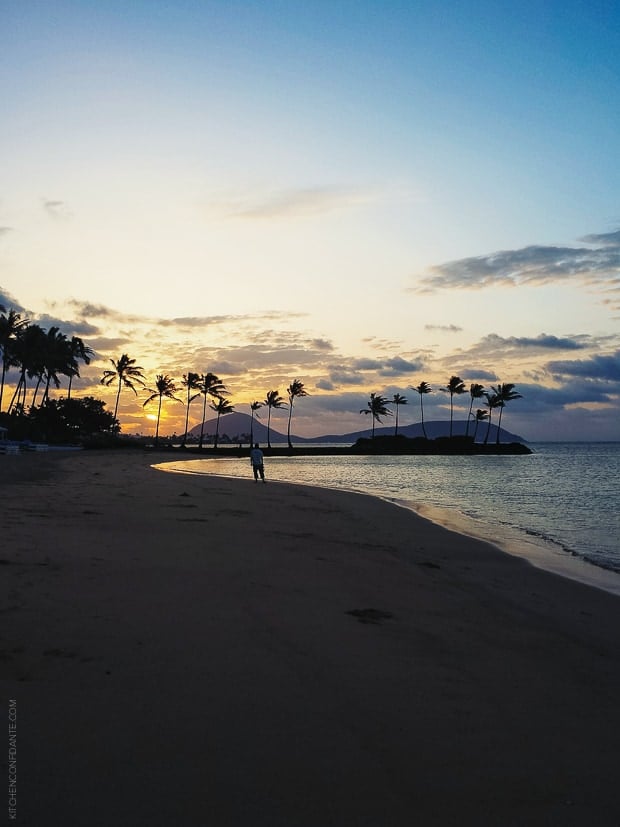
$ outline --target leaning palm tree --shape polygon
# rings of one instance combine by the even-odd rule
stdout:
[[[0,350],[2,358],[2,365],[0,379],[0,412],[2,408],[2,400],[5,382],[6,374],[8,370],[13,364],[12,347],[19,333],[25,329],[29,324],[29,320],[22,318],[20,314],[12,308],[7,313],[3,307],[0,316]]]
[[[207,401],[209,397],[217,399],[227,395],[226,387],[219,377],[211,372],[207,372],[199,378],[197,386],[200,394],[204,396],[201,426],[199,441],[199,449],[203,447],[204,427],[206,416],[206,411]]]
[[[292,413],[293,411],[294,399],[304,397],[309,395],[305,389],[304,384],[301,380],[296,379],[291,382],[287,389],[287,391],[289,402],[289,411],[287,435],[289,449],[292,449],[291,434],[290,436]]]
[[[501,401],[496,392],[484,393],[486,400],[486,406],[488,410],[488,422],[484,442],[485,446],[488,442],[490,431],[492,417],[492,413],[494,409],[501,406]]]
[[[395,430],[394,435],[397,436],[398,432],[399,406],[407,404],[407,398],[397,393],[393,395],[392,403],[396,406],[395,425]]]
[[[263,404],[268,407],[267,439],[268,448],[271,449],[270,436],[270,418],[272,409],[280,409],[287,406],[284,398],[280,396],[278,390],[269,390],[263,403]]]
[[[411,389],[415,391],[419,394],[420,398],[421,416],[421,423],[423,434],[425,439],[428,439],[425,427],[424,420],[423,399],[424,395],[432,392],[432,388],[430,386],[427,382],[423,381],[419,385],[415,387],[411,386]]]
[[[475,423],[474,433],[472,439],[475,444],[479,424],[489,417],[489,412],[482,409],[478,409],[475,414],[471,413],[470,416],[474,419]]]
[[[115,369],[111,370],[107,368],[104,372],[100,383],[109,386],[115,381],[118,380],[118,386],[113,417],[116,421],[120,396],[122,388],[126,387],[132,390],[137,397],[137,392],[134,386],[134,382],[144,387],[144,381],[143,368],[135,364],[136,360],[131,358],[126,354],[122,354],[117,361],[109,359]]]
[[[57,389],[60,385],[59,374],[70,375],[72,368],[72,363],[73,359],[69,347],[69,343],[66,336],[62,333],[58,327],[52,326],[47,332],[47,337],[44,358],[44,362],[46,381],[42,401],[44,405],[49,399],[50,386],[52,381]]]
[[[201,377],[199,373],[189,372],[183,375],[182,384],[186,389],[186,412],[184,434],[181,445],[184,447],[187,441],[190,406],[191,404],[200,394],[199,390]],[[196,394],[192,392],[196,390]]]
[[[380,395],[373,393],[372,392],[366,408],[360,409],[360,414],[372,414],[372,440],[375,436],[375,422],[382,423],[381,416],[389,416],[393,414],[387,407],[389,400]]]
[[[497,399],[497,407],[499,407],[499,414],[496,439],[496,444],[499,444],[500,440],[500,432],[503,409],[508,402],[518,398],[522,398],[522,395],[516,392],[514,383],[504,383],[492,388],[492,390]]]
[[[72,336],[67,345],[69,360],[69,383],[67,393],[67,399],[71,399],[71,393],[73,378],[80,375],[79,371],[78,360],[83,361],[86,365],[90,364],[91,357],[95,355],[93,349],[86,345],[80,337]]]
[[[250,403],[251,415],[251,419],[250,442],[251,447],[254,443],[253,428],[254,421],[254,417],[260,418],[257,411],[262,407],[263,403],[258,401],[254,401]]]
[[[469,431],[470,420],[473,416],[472,413],[474,401],[483,397],[484,393],[484,386],[475,382],[470,385],[470,404],[469,408],[468,417],[465,436],[468,437]]]
[[[219,437],[219,425],[221,416],[230,413],[234,412],[234,406],[229,401],[222,397],[218,397],[217,402],[210,403],[210,408],[217,413],[216,432],[214,442],[214,449],[217,449]]]
[[[453,375],[450,379],[446,388],[441,388],[442,391],[450,392],[450,426],[449,435],[452,439],[453,431],[453,399],[454,395],[459,395],[466,392],[465,384],[461,378]]]
[[[174,380],[166,374],[156,376],[155,388],[145,388],[150,395],[143,404],[144,407],[156,398],[158,398],[158,407],[155,440],[155,445],[157,448],[158,442],[161,411],[163,398],[168,398],[178,402],[183,402],[174,395],[177,391]]]

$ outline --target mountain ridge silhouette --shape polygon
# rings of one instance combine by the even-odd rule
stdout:
[[[237,443],[240,436],[250,435],[251,416],[240,411],[220,416],[219,431],[219,440]],[[360,438],[370,438],[372,434],[372,427],[343,434],[327,434],[315,437],[302,437],[291,433],[291,442],[308,445],[322,443],[353,444]],[[449,436],[450,428],[450,420],[426,420],[424,426],[429,439]],[[421,423],[417,422],[407,425],[399,425],[398,434],[409,438],[424,437]],[[264,419],[258,420],[255,416],[253,424],[253,440],[263,444],[267,444],[267,427],[264,423]],[[505,443],[516,442],[527,443],[524,438],[509,431],[502,427],[500,431],[500,442]],[[272,423],[270,430],[270,440],[272,444],[287,444],[287,435],[274,428]],[[204,421],[204,436],[212,437],[216,434],[217,417]],[[454,436],[464,436],[466,429],[466,420],[453,420],[452,432]],[[375,437],[394,435],[394,426],[375,427]],[[483,442],[486,435],[487,423],[483,422],[478,427],[477,442]],[[497,426],[492,422],[489,434],[489,442],[495,442],[497,437]],[[201,427],[200,423],[188,431],[188,435],[199,438]],[[475,425],[470,422],[469,435],[473,436]],[[244,438],[242,442],[248,442],[248,438]]]

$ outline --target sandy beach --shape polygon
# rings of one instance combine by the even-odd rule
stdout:
[[[16,823],[36,827],[61,824],[85,827],[391,827],[449,825],[553,827],[620,825],[617,773],[620,742],[620,597],[539,570],[484,543],[436,526],[406,510],[368,496],[270,482],[266,485],[247,480],[168,474],[149,467],[166,456],[120,451],[0,456],[1,530],[0,575],[5,583],[0,666],[5,702],[17,724]]]

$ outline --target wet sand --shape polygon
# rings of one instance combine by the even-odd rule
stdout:
[[[17,702],[17,823],[28,825],[278,827],[453,825],[620,825],[620,799],[616,790],[620,734],[620,598],[539,570],[484,543],[443,529],[397,506],[362,495],[274,483],[240,480],[167,474],[149,467],[166,457],[121,451],[0,456],[1,533],[0,572],[10,599],[3,612],[0,668],[5,698]]]

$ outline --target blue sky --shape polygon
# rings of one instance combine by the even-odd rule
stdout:
[[[620,170],[620,6],[611,2],[372,2],[28,2],[0,2],[0,298],[36,322],[82,336],[98,355],[83,371],[77,391],[107,397],[97,383],[109,360],[126,351],[143,365],[151,385],[156,374],[214,370],[228,383],[237,410],[300,377],[310,392],[295,412],[295,428],[302,436],[358,429],[369,392],[409,395],[410,408],[400,411],[401,422],[417,419],[413,386],[427,380],[435,390],[428,398],[428,417],[446,418],[449,398],[439,390],[453,373],[486,385],[513,381],[524,396],[507,410],[505,425],[529,439],[576,438],[620,439]],[[149,432],[141,402],[128,395],[120,404],[124,430]],[[184,411],[170,402],[162,431],[177,430]]]

